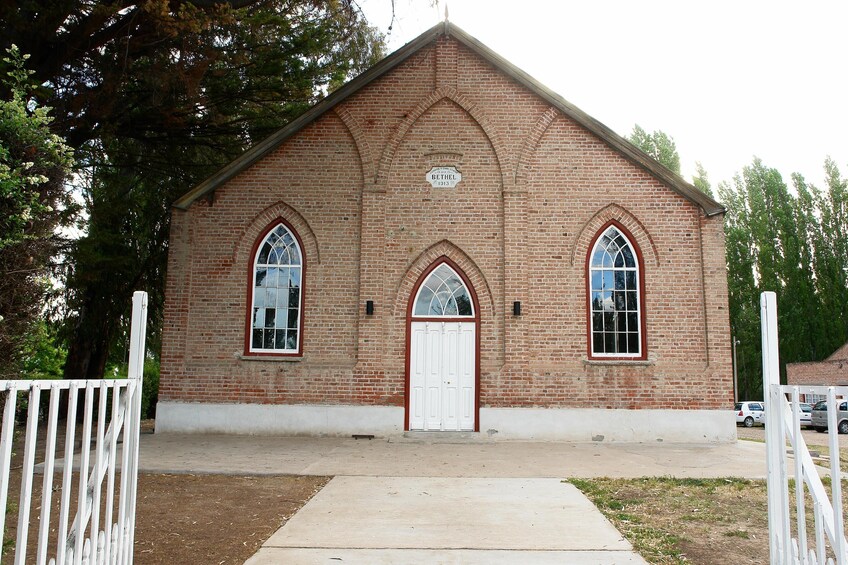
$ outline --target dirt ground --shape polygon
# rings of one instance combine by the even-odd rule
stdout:
[[[138,478],[137,513],[134,562],[140,565],[202,564],[219,565],[240,565],[258,550],[261,544],[327,483],[329,477],[279,476],[246,477],[242,476],[153,474],[141,473]],[[23,456],[22,433],[16,439],[9,481],[9,500],[3,546],[3,561],[12,561],[17,527]],[[36,474],[34,478],[33,499],[28,528],[27,562],[34,562],[41,508],[42,475]],[[50,554],[54,554],[57,535],[59,491],[62,479],[61,472],[54,475],[51,516]],[[72,519],[76,509],[76,491],[72,496]],[[43,460],[44,449],[39,445],[37,462]],[[73,483],[75,492],[78,484],[78,474],[73,473]],[[60,440],[57,449],[61,458],[64,442]],[[152,423],[146,423],[145,428],[150,430]]]
[[[820,433],[810,429],[802,429],[802,435],[808,446],[814,446],[827,447],[829,439],[829,433]],[[758,441],[765,441],[765,428],[762,426],[755,426],[751,428],[745,428],[737,425],[737,438]],[[837,434],[838,440],[841,449],[848,449],[848,435],[844,434]]]
[[[176,563],[241,564],[258,550],[260,546],[330,479],[322,477],[288,476],[266,477],[238,477],[215,475],[140,475],[134,562],[140,565],[168,565]]]
[[[241,564],[257,550],[265,540],[327,483],[328,477],[139,474],[135,560],[139,565],[182,564]],[[683,480],[664,478],[644,479],[600,479],[588,481],[571,480],[584,491],[649,562],[661,564],[756,564],[768,562],[766,482],[739,479]],[[18,437],[9,485],[10,511],[7,515],[3,559],[10,560],[17,527],[17,500],[20,489],[23,450]],[[33,561],[41,501],[36,499],[31,510],[28,560]],[[61,475],[57,474],[54,483],[52,537],[55,545],[55,528]],[[763,436],[762,428],[740,429],[740,437],[751,435],[755,441]],[[34,491],[40,495],[42,476],[36,474]],[[825,443],[828,435],[812,433],[814,437]],[[153,422],[145,422],[143,430],[152,431]],[[61,435],[57,451],[62,452]],[[43,447],[37,451],[43,460]]]

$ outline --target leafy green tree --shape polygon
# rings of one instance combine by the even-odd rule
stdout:
[[[823,340],[825,350],[823,354],[828,355],[848,340],[848,182],[841,174],[836,164],[829,158],[825,161],[826,185],[826,192],[814,191],[813,198],[821,219],[821,229],[816,232],[814,256],[817,289],[822,301],[822,322],[827,324]]]
[[[757,159],[729,184],[720,184],[719,195],[728,209],[725,226],[728,266],[729,307],[732,330],[739,341],[738,362],[741,399],[762,399],[759,296],[762,291],[775,291],[778,302],[778,318],[782,372],[787,363],[822,360],[848,339],[848,291],[846,285],[848,262],[844,234],[847,227],[845,213],[845,182],[831,159],[826,162],[828,190],[824,192],[807,183],[801,174],[792,175],[794,191],[790,191],[778,172]]]
[[[680,174],[680,158],[674,140],[670,136],[659,130],[649,133],[636,124],[627,139],[647,154],[675,173]]]
[[[170,204],[186,190],[307,109],[330,90],[382,57],[383,37],[367,23],[353,0],[238,0],[223,2],[205,0],[120,2],[100,0],[45,2],[23,0],[0,14],[0,37],[19,42],[32,52],[36,79],[45,87],[39,93],[55,107],[59,116],[54,125],[76,149],[80,166],[77,173],[87,215],[87,231],[70,253],[67,280],[69,310],[67,377],[100,377],[111,355],[120,357],[120,344],[125,338],[129,299],[133,290],[144,289],[150,293],[149,311],[153,319],[149,332],[155,348],[161,322]]]
[[[711,197],[714,197],[708,177],[707,171],[700,162],[696,162],[696,174],[693,178],[693,185],[701,191]]]
[[[5,75],[0,81],[7,96],[0,103],[0,378],[19,377],[23,374],[27,346],[38,336],[39,320],[50,284],[49,280],[51,260],[61,249],[61,239],[56,233],[56,229],[67,224],[75,208],[64,184],[72,163],[72,153],[60,137],[51,132],[49,108],[38,104],[31,96],[30,72],[26,67],[27,57],[15,46],[10,46],[4,59]]]

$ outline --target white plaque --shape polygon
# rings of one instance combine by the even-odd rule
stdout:
[[[426,180],[430,183],[433,188],[455,188],[458,183],[462,180],[462,175],[455,167],[451,166],[449,167],[433,167],[426,175]]]

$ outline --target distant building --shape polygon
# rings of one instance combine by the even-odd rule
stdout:
[[[173,206],[156,431],[187,431],[335,435],[400,433],[406,430],[482,432],[496,437],[603,441],[733,441],[735,434],[722,206],[447,21],[431,29],[344,86],[185,195]],[[687,87],[657,75],[657,88],[674,88],[685,98]],[[627,98],[627,84],[611,95]]]
[[[787,385],[794,385],[848,386],[848,341],[844,345],[823,361],[819,362],[795,363],[787,364]],[[801,393],[801,401],[811,403],[826,399],[824,395],[805,394]]]

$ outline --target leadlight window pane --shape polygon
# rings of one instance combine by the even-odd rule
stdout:
[[[639,287],[638,264],[634,247],[624,234],[614,226],[610,226],[598,237],[594,248],[590,254],[591,260],[588,274],[590,283],[589,304],[591,315],[591,338],[592,354],[600,356],[640,356],[641,352],[639,297]]]
[[[614,275],[615,287],[616,290],[624,290],[625,286],[625,271],[621,270],[616,270],[618,271],[614,271]]]
[[[472,306],[470,300],[468,296],[464,294],[455,297],[458,310],[458,314],[461,316],[469,316],[473,315],[473,311]]]
[[[604,348],[603,332],[594,332],[593,335],[593,352],[603,352]]]
[[[265,312],[264,308],[254,308],[254,317],[253,328],[262,328],[264,325]]]
[[[610,270],[603,270],[602,273],[602,289],[612,290],[614,284],[614,271]]]
[[[255,256],[254,269],[253,315],[251,341],[251,351],[261,351],[295,353],[299,350],[298,333],[301,305],[302,256],[296,239],[284,224],[280,224],[271,230],[259,246],[259,250]]]
[[[429,317],[441,317],[474,316],[471,295],[462,279],[447,263],[442,263],[432,271],[422,285],[414,302],[413,315]]]
[[[593,271],[591,274],[591,290],[600,290],[602,287],[602,271]]]
[[[448,316],[458,316],[458,309],[456,304],[456,300],[451,296],[448,300],[445,309],[444,314]]]

